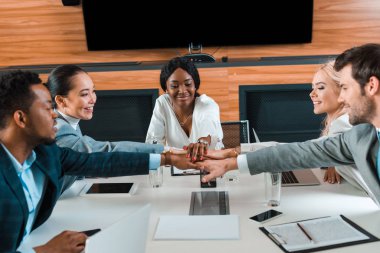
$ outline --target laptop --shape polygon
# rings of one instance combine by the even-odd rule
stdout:
[[[282,185],[283,187],[294,186],[307,186],[320,185],[320,183],[318,179],[314,174],[311,169],[299,169],[297,170],[290,171],[284,172],[282,172]],[[257,143],[260,143],[260,141],[254,129],[255,128],[252,128],[253,132],[254,135]],[[278,144],[279,143],[272,142],[268,142],[268,146],[273,146]],[[265,145],[262,146],[265,147]]]
[[[92,236],[87,238],[84,253],[105,253],[103,252],[117,253],[121,252],[126,253],[145,253],[146,240],[147,236],[150,212],[151,208],[150,204],[147,204],[124,217],[122,219]]]

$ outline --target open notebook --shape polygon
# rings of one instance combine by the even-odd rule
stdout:
[[[320,183],[316,176],[314,174],[311,169],[302,169],[300,170],[296,170],[292,171],[282,172],[282,185],[283,187],[292,186],[304,186],[319,185]],[[254,135],[257,143],[260,143],[260,141],[254,129],[255,128],[252,128],[253,132]],[[270,142],[271,146],[276,145],[275,142]]]

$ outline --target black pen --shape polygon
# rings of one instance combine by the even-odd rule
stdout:
[[[302,224],[296,223],[297,225],[306,236],[310,241],[312,243],[314,243],[314,241],[311,236],[307,233],[303,227],[303,226],[300,225]]]

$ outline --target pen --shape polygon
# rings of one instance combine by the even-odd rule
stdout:
[[[312,243],[314,243],[314,241],[311,236],[307,233],[303,227],[302,225],[301,227],[301,224],[297,222],[296,225],[297,223],[297,225],[306,236],[310,241]]]

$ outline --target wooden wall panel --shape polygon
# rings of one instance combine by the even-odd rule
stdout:
[[[141,61],[165,61],[175,56],[186,54],[187,48],[179,49],[125,50],[91,52],[87,52],[82,12],[81,7],[63,7],[60,0],[30,0],[26,1],[12,0],[0,0],[0,66],[51,64]],[[231,59],[249,59],[270,56],[291,56],[337,54],[353,46],[371,42],[380,43],[380,0],[314,0],[313,42],[307,44],[228,47],[213,47],[203,49],[207,53],[213,54],[219,61],[222,56],[227,56]],[[239,85],[270,84],[309,83],[317,65],[298,65],[296,66],[284,66],[201,68],[200,72],[202,81],[200,92],[213,97],[220,106],[222,120],[237,120],[239,116],[238,93]],[[143,70],[137,71],[96,72],[90,73],[98,89],[127,89],[160,88],[158,80],[159,70]],[[46,79],[46,75],[42,75],[42,79]]]
[[[187,48],[177,49],[131,50],[87,52],[82,11],[80,6],[63,6],[60,0],[30,0],[26,1],[12,0],[0,0],[0,66],[46,64],[100,62],[149,61],[166,60],[178,55],[187,54]],[[352,46],[370,42],[380,42],[380,1],[376,0],[314,0],[313,42],[306,44],[233,47],[212,47],[203,49],[207,53],[214,54],[218,60],[223,56],[231,58],[246,58],[270,56],[318,55],[325,54],[336,54]]]

